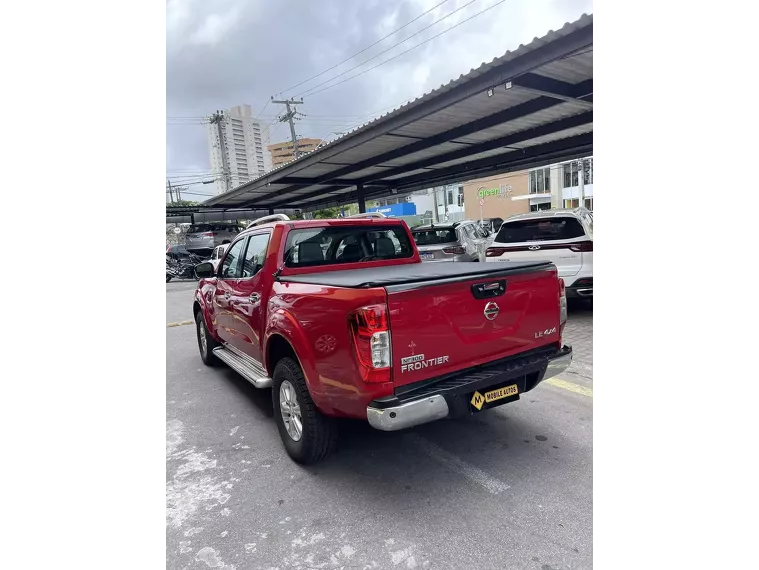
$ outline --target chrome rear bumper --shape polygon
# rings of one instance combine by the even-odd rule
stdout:
[[[434,395],[429,397],[390,408],[381,409],[367,406],[367,414],[370,425],[376,429],[384,431],[396,431],[447,417],[450,412],[445,398],[441,395]]]
[[[373,428],[383,431],[396,431],[448,417],[450,411],[446,396],[450,396],[454,393],[461,395],[486,388],[481,386],[474,387],[466,383],[461,385],[453,391],[429,394],[421,398],[393,405],[381,405],[377,402],[372,402],[367,408],[367,418],[369,423]],[[556,355],[543,360],[542,373],[536,381],[527,388],[520,388],[520,394],[530,390],[542,381],[560,374],[567,370],[571,363],[572,357],[571,347],[566,347]],[[509,375],[499,375],[492,376],[491,386],[498,386],[509,380]],[[519,371],[515,375],[523,373]]]

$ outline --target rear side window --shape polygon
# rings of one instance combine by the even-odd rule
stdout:
[[[458,241],[455,229],[449,228],[445,228],[443,229],[439,229],[417,230],[412,232],[413,239],[419,246],[441,244],[454,242]]]
[[[286,267],[301,267],[352,263],[356,262],[383,259],[395,259],[408,258],[413,255],[413,249],[405,229],[399,226],[387,227],[372,225],[370,226],[334,226],[294,230],[288,233],[285,251]]]
[[[512,243],[571,239],[584,236],[585,233],[581,223],[574,217],[522,220],[504,223],[495,238],[495,242],[502,243]]]

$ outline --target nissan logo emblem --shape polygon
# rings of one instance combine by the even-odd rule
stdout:
[[[485,305],[484,314],[487,319],[492,321],[496,318],[499,312],[499,306],[494,302],[490,302]]]

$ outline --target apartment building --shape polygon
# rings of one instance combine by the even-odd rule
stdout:
[[[287,141],[268,145],[267,149],[270,154],[273,167],[277,167],[290,161],[294,160],[294,150],[292,141]],[[297,142],[298,153],[298,157],[308,153],[314,150],[320,145],[327,142],[321,139],[307,138],[299,138]]]
[[[207,127],[211,168],[215,181],[215,189],[217,194],[234,188],[264,174],[272,169],[271,157],[266,150],[268,142],[268,128],[254,119],[251,105],[243,104],[210,117]]]

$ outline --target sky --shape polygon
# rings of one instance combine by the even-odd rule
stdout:
[[[266,102],[272,97],[305,99],[297,109],[305,115],[296,125],[297,135],[331,140],[350,130],[483,64],[592,11],[591,0],[167,0],[167,29],[166,126],[167,176],[174,184],[190,184],[182,198],[200,200],[213,194],[213,186],[196,183],[211,172],[206,129],[200,120],[217,110],[248,103],[265,126],[271,124],[272,143],[289,139],[289,127],[275,120],[282,107]],[[407,23],[404,28],[368,49],[364,49]]]

